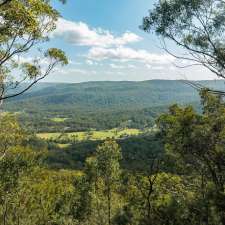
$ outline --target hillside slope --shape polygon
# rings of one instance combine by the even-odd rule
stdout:
[[[40,109],[49,105],[59,107],[63,105],[63,107],[70,105],[71,106],[84,109],[90,107],[93,109],[105,108],[110,109],[117,107],[122,108],[138,108],[151,107],[171,104],[174,103],[184,103],[195,102],[199,100],[198,93],[194,89],[180,81],[156,80],[151,81],[135,82],[130,82],[126,81],[122,82],[91,82],[76,84],[48,84],[40,83],[32,90],[28,93],[21,96],[9,102],[8,106],[12,106],[15,102],[19,105],[26,105],[27,103],[35,105]],[[224,81],[200,81],[204,85],[219,89],[225,89]]]
[[[17,111],[24,112],[23,117],[23,121],[29,121],[29,126],[33,127],[37,130],[46,131],[56,131],[67,128],[71,131],[83,130],[91,128],[98,129],[109,129],[122,125],[128,125],[134,128],[139,128],[145,126],[149,126],[158,115],[167,109],[169,105],[176,103],[185,105],[192,104],[197,108],[199,108],[200,99],[197,91],[191,87],[180,81],[158,80],[150,80],[152,81],[134,82],[125,81],[123,82],[92,82],[72,84],[40,83],[27,93],[4,103],[4,109],[10,111]],[[216,89],[224,90],[225,86],[223,81],[201,81],[200,83],[206,86]],[[50,119],[55,117],[66,118],[68,120],[62,119]]]

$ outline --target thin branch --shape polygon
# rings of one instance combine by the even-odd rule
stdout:
[[[3,100],[15,97],[21,95],[27,91],[38,82],[41,80],[43,80],[52,70],[56,65],[59,62],[57,61],[52,64],[50,65],[49,66],[47,70],[43,76],[39,77],[39,78],[34,80],[34,81],[21,91],[17,93],[10,95],[8,95],[0,97],[0,101]]]
[[[11,2],[13,0],[4,0],[0,3],[0,7],[1,7]]]
[[[203,85],[193,81],[187,80],[182,80],[180,81],[188,85],[198,91],[200,91],[204,89],[206,89],[209,93],[218,95],[223,96],[225,96],[225,91],[219,90],[210,89],[207,87]]]

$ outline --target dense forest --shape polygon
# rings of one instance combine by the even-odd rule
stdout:
[[[23,95],[6,102],[3,107],[4,110],[17,113],[19,120],[27,127],[36,132],[58,132],[66,129],[67,132],[80,131],[85,131],[91,129],[101,130],[110,129],[117,127],[123,127],[143,129],[147,127],[154,126],[155,120],[159,115],[167,110],[171,104],[177,103],[183,105],[191,104],[196,110],[201,111],[200,99],[197,91],[182,81],[156,80],[150,80],[152,81],[136,82],[91,82],[76,84],[56,84],[40,83],[27,93]],[[200,84],[209,87],[220,90],[224,90],[224,81],[199,81]]]
[[[162,38],[164,51],[178,59],[190,61],[194,65],[206,67],[221,80],[196,82],[190,81],[156,80],[137,82],[91,82],[76,84],[51,83],[39,82],[57,69],[70,63],[62,49],[46,48],[44,43],[51,39],[51,34],[56,28],[56,23],[60,16],[51,0],[0,0],[0,225],[7,225],[225,225],[225,105],[224,98],[225,44],[224,40],[225,30],[225,2],[221,0],[180,0],[158,1],[143,20],[140,29],[148,33],[152,32]],[[170,52],[165,45],[167,39],[187,52],[179,56]],[[35,59],[26,62],[17,59],[30,51]],[[63,0],[59,4],[68,4]]]
[[[52,142],[46,142],[28,134],[21,128],[12,115],[7,115],[1,118],[1,148],[8,152],[1,162],[2,216],[7,220],[7,224],[14,224],[15,219],[20,221],[19,224],[149,224],[202,224],[204,220],[211,224],[218,224],[224,213],[224,196],[221,190],[224,186],[224,110],[224,106],[219,98],[203,93],[203,115],[196,113],[192,107],[181,108],[176,105],[170,107],[169,112],[160,116],[157,122],[160,130],[136,137],[131,137],[119,140],[109,139],[102,141],[89,141],[73,143],[65,149],[57,147]],[[174,136],[178,137],[174,143]]]

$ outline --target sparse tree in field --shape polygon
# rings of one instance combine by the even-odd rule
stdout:
[[[70,141],[74,144],[79,142],[79,138],[78,134],[73,134],[72,136],[71,134],[71,140],[73,141]]]
[[[57,65],[66,65],[68,61],[63,51],[59,49],[53,48],[45,50],[41,50],[42,44],[47,41],[50,33],[55,29],[58,16],[59,18],[59,13],[51,6],[49,1],[41,0],[6,0],[0,2],[0,101],[17,96],[22,94],[30,89],[35,84],[46,77]],[[27,53],[32,53],[32,58],[26,54]]]
[[[88,141],[92,139],[94,133],[92,132],[94,131],[88,130],[90,131],[85,132],[85,139]]]
[[[170,54],[179,59],[191,61],[188,65],[202,65],[221,78],[225,79],[225,1],[221,0],[160,0],[144,19],[141,27],[144,31],[149,32],[153,31],[163,40],[163,48]],[[179,55],[169,50],[166,45],[166,40],[170,40],[185,51],[185,54]],[[211,89],[211,92],[223,94],[225,93]],[[202,86],[197,84],[195,87],[201,90]]]

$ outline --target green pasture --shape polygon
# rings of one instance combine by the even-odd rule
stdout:
[[[143,132],[137,129],[125,129],[121,130],[117,129],[111,129],[113,130],[95,131],[80,132],[62,133],[59,132],[55,133],[41,133],[37,134],[38,137],[42,139],[48,140],[52,139],[53,140],[61,139],[65,139],[67,138],[71,140],[81,141],[88,140],[103,140],[107,138],[113,138],[117,139],[126,137],[127,136],[133,136],[138,135],[142,133]]]
[[[52,120],[51,121],[59,123],[64,122],[69,118],[65,118],[55,117],[50,119]]]

